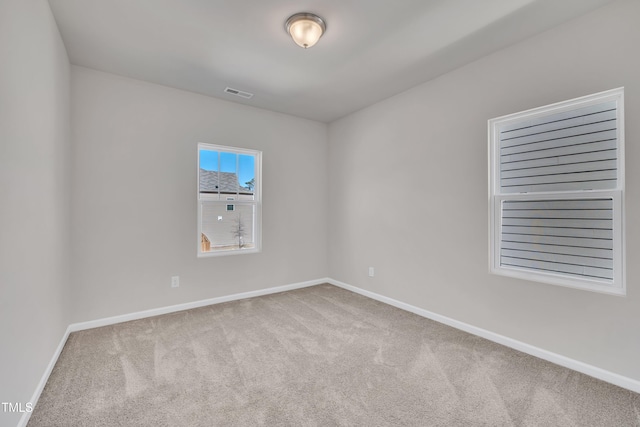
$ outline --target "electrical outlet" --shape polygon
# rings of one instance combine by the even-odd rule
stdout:
[[[374,277],[374,267],[369,267],[368,273],[369,277]]]
[[[172,276],[171,279],[171,287],[174,288],[179,287],[180,285],[180,280],[179,276]]]

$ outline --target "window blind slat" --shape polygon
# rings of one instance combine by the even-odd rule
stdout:
[[[585,141],[603,139],[609,138],[612,132],[616,130],[616,121],[608,121],[599,123],[585,124],[575,128],[558,130],[521,137],[513,140],[501,140],[501,155],[544,149],[557,146],[571,145]]]
[[[597,180],[585,181],[577,180],[579,181],[571,182],[552,183],[534,186],[529,185],[506,187],[503,188],[503,193],[532,193],[536,192],[565,191],[594,190],[607,190],[615,187],[615,180],[606,181],[602,180]]]
[[[581,228],[604,229],[612,229],[612,220],[595,220],[587,219],[583,220],[579,219],[562,219],[540,218],[503,218],[503,225],[509,226],[542,227],[548,227],[553,228],[557,227],[562,228]]]
[[[567,165],[597,161],[617,160],[617,151],[615,149],[603,150],[593,152],[574,154],[538,158],[530,160],[525,160],[506,162],[501,165],[501,171],[506,171],[542,167],[548,166]]]
[[[588,257],[612,260],[613,256],[612,251],[607,249],[598,249],[581,247],[553,245],[534,243],[514,242],[507,240],[503,240],[503,249],[507,250],[528,251],[532,251],[537,253],[541,253],[561,255],[569,255],[581,257]]]
[[[552,219],[613,219],[613,212],[608,209],[585,209],[579,210],[567,209],[561,210],[525,209],[504,209],[503,218],[530,218],[541,219],[541,218]]]
[[[576,182],[571,182],[555,184],[549,184],[537,186],[536,188],[531,188],[531,186],[524,186],[508,187],[502,191],[505,193],[525,193],[545,191],[569,191],[592,190],[608,190],[612,189],[613,185],[611,182],[603,181],[594,181],[586,182],[578,181]]]
[[[574,237],[578,238],[587,237],[595,239],[613,239],[613,234],[611,229],[591,229],[571,228],[553,227],[555,228],[543,227],[536,227],[535,229],[525,226],[509,226],[503,224],[502,231],[503,234],[543,235],[547,236],[570,237]]]
[[[544,125],[555,121],[559,121],[573,118],[579,116],[587,116],[590,114],[617,108],[617,104],[616,101],[607,101],[600,103],[578,108],[576,108],[557,113],[526,119],[519,120],[516,122],[509,124],[505,124],[500,127],[501,131],[505,133],[524,128],[530,128],[535,126]]]
[[[602,170],[588,171],[569,173],[560,173],[548,175],[526,177],[504,178],[502,180],[502,186],[505,187],[518,186],[522,187],[527,185],[533,188],[537,185],[546,184],[556,184],[565,182],[569,183],[574,182],[599,181],[608,180],[615,180],[617,176],[617,171],[609,169],[610,170]],[[589,185],[585,183],[585,187],[589,187]]]
[[[503,208],[505,212],[509,211],[526,209],[539,210],[582,210],[587,209],[592,210],[611,209],[611,204],[609,199],[563,199],[555,200],[551,199],[549,200],[511,200]]]
[[[506,155],[501,155],[500,162],[502,166],[515,162],[553,158],[571,155],[579,155],[590,154],[598,156],[592,153],[597,153],[609,150],[616,150],[617,144],[615,138],[603,138],[592,136],[588,138],[586,136],[581,143],[565,146],[547,149]],[[595,157],[604,160],[605,158]]]
[[[539,261],[506,257],[501,257],[501,264],[505,266],[522,267],[536,271],[564,273],[569,275],[610,280],[613,280],[613,269],[607,269],[581,266],[562,264],[551,262]]]
[[[526,126],[510,131],[501,131],[501,139],[505,141],[512,140],[533,134],[542,134],[542,133],[556,130],[573,128],[581,126],[585,124],[608,121],[616,119],[616,112],[615,107],[602,110],[600,106],[595,106],[594,111],[589,113],[584,114],[572,112],[570,117],[563,119],[556,117],[549,122],[545,117],[543,122],[533,125]]]
[[[582,256],[564,255],[539,252],[533,251],[515,250],[502,248],[501,255],[507,257],[528,259],[529,260],[551,262],[561,264],[584,266],[582,267],[591,266],[605,269],[609,268],[613,269],[613,263],[611,259],[605,259]]]
[[[616,158],[611,160],[603,160],[588,162],[539,167],[529,168],[523,168],[501,172],[501,177],[504,179],[524,177],[549,176],[560,174],[575,173],[579,173],[591,171],[616,170],[617,168],[617,162]]]
[[[613,250],[613,243],[611,239],[603,238],[575,237],[554,236],[544,235],[536,235],[509,233],[503,234],[503,242],[517,242],[535,244],[545,244],[557,246],[566,246],[581,247],[595,249],[602,249]]]

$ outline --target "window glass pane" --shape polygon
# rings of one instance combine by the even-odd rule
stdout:
[[[199,169],[198,173],[199,177],[199,192],[201,196],[210,200],[219,198],[219,187],[218,183],[219,179],[218,167],[219,163],[219,151],[205,150],[201,149],[199,152]]]
[[[254,211],[254,205],[244,205],[240,204],[233,206],[235,210],[227,211],[227,205],[213,202],[203,202],[201,207],[202,211],[202,218],[201,239],[203,252],[208,252],[251,249],[255,248]]]
[[[233,153],[225,152],[220,152],[220,171],[234,173],[237,171],[237,154]]]
[[[237,194],[239,189],[239,183],[237,173],[237,162],[238,154],[226,152],[220,152],[220,181],[219,185],[221,194]]]
[[[207,150],[202,150],[201,148],[199,157],[200,163],[200,168],[210,171],[218,171],[218,158],[219,152],[215,151]]]
[[[239,155],[238,164],[238,174],[240,186],[240,199],[250,200],[254,200],[254,189],[256,184],[255,173],[255,156],[251,155]]]

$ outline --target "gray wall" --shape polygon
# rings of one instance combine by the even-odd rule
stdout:
[[[30,400],[69,323],[69,175],[69,65],[67,56],[47,1],[8,0],[0,2],[0,339],[0,402],[26,403]],[[3,412],[0,407],[0,425],[14,426],[22,414]]]
[[[640,175],[640,130],[637,119],[640,115],[640,56],[636,54],[640,45],[640,2],[635,0],[617,2],[540,35],[486,57],[329,125],[330,227],[330,277],[511,338],[633,378],[640,381],[640,341],[637,328],[640,323],[639,259]],[[624,298],[495,276],[488,273],[488,220],[487,119],[620,86],[626,86],[626,216],[628,296]],[[376,277],[367,278],[367,266],[376,267]]]
[[[72,66],[73,187],[72,191],[73,303],[73,321],[78,322],[326,277],[328,272],[326,211],[327,205],[327,125],[113,75]],[[196,226],[197,142],[235,146],[263,151],[263,253],[197,259],[196,251],[200,241]],[[180,275],[181,286],[171,290],[169,278],[174,275]]]

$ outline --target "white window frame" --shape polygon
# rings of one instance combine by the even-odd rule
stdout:
[[[219,145],[201,142],[197,144],[197,182],[196,187],[197,209],[197,257],[213,257],[257,253],[261,252],[262,248],[262,151]],[[208,150],[241,155],[250,155],[255,157],[255,183],[253,188],[254,200],[242,200],[238,197],[220,197],[219,200],[212,200],[202,196],[200,192],[200,153],[203,149]],[[234,205],[234,212],[237,205],[250,205],[254,207],[254,214],[252,220],[254,235],[254,248],[233,249],[210,251],[206,252],[202,251],[201,239],[202,233],[202,209],[204,203],[216,203],[223,207],[225,212],[228,205]],[[223,219],[218,216],[218,220]]]
[[[489,216],[490,272],[494,274],[550,284],[621,296],[626,295],[626,273],[624,198],[625,191],[624,154],[624,88],[619,88],[492,119],[488,121],[489,163]],[[502,193],[500,185],[500,151],[499,126],[514,123],[552,114],[597,104],[608,101],[617,101],[617,184],[615,188],[604,190],[552,191],[521,193]],[[562,273],[544,272],[539,270],[501,265],[502,219],[502,205],[505,200],[548,200],[574,198],[575,196],[583,199],[608,198],[613,199],[613,280],[584,278]]]

